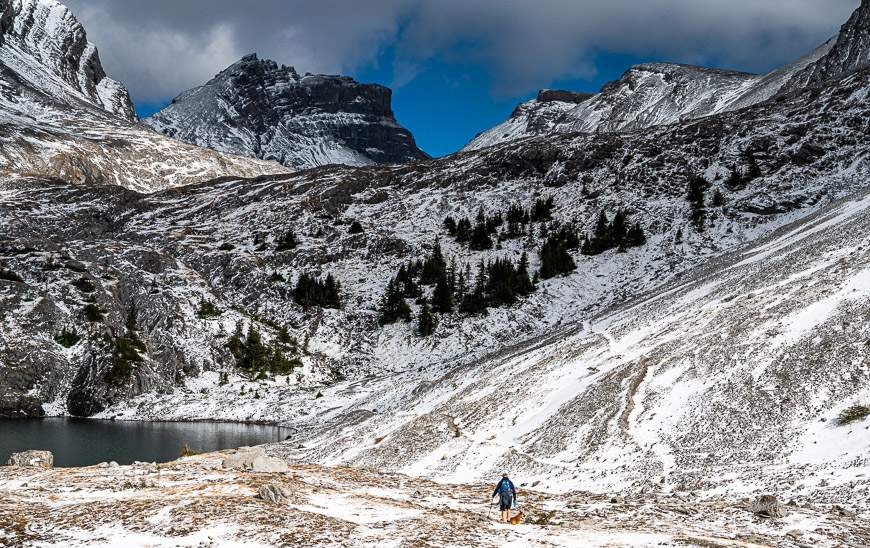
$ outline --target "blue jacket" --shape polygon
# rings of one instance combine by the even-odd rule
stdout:
[[[516,499],[516,491],[514,485],[509,478],[502,478],[497,484],[494,491],[492,496],[500,495],[500,498],[504,498],[504,496],[500,494],[502,489],[502,484],[506,481],[509,488],[510,498],[509,500],[513,500]]]

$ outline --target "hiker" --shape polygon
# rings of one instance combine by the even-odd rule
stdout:
[[[510,511],[513,502],[516,498],[516,491],[514,485],[505,473],[497,484],[492,496],[494,498],[497,494],[499,497],[499,506],[501,514],[501,520],[504,522],[509,522],[510,518]]]

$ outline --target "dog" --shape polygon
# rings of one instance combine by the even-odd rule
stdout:
[[[509,521],[512,525],[516,525],[522,522],[524,517],[524,513],[521,509],[515,516],[511,517]]]

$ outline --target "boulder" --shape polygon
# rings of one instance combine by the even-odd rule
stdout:
[[[289,467],[287,463],[280,459],[263,455],[257,457],[252,461],[251,470],[255,472],[272,473],[281,473],[289,471]]]
[[[223,468],[248,470],[250,471],[268,473],[279,473],[289,471],[289,467],[286,462],[280,459],[267,456],[262,446],[253,448],[241,448],[234,453],[225,458],[222,463]]]
[[[54,460],[53,454],[49,451],[37,450],[30,450],[12,454],[7,463],[10,466],[32,467],[53,468]]]
[[[269,484],[259,487],[257,496],[261,499],[275,503],[285,502],[289,498],[290,494],[289,490],[283,486],[272,484]]]
[[[241,447],[232,454],[228,456],[222,461],[222,465],[224,468],[235,469],[250,469],[254,459],[261,456],[265,456],[265,451],[259,447],[252,448],[248,447]]]
[[[755,514],[763,517],[780,518],[784,517],[785,513],[777,498],[772,495],[762,495],[755,500],[749,508],[749,511]]]

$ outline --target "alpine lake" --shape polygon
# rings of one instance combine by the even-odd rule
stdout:
[[[12,453],[28,450],[50,450],[54,456],[54,465],[58,467],[79,467],[114,461],[122,465],[136,462],[167,462],[180,458],[183,446],[198,452],[205,452],[282,441],[289,434],[289,430],[278,426],[219,422],[165,422],[97,420],[68,418],[0,420],[0,464],[4,464]]]

